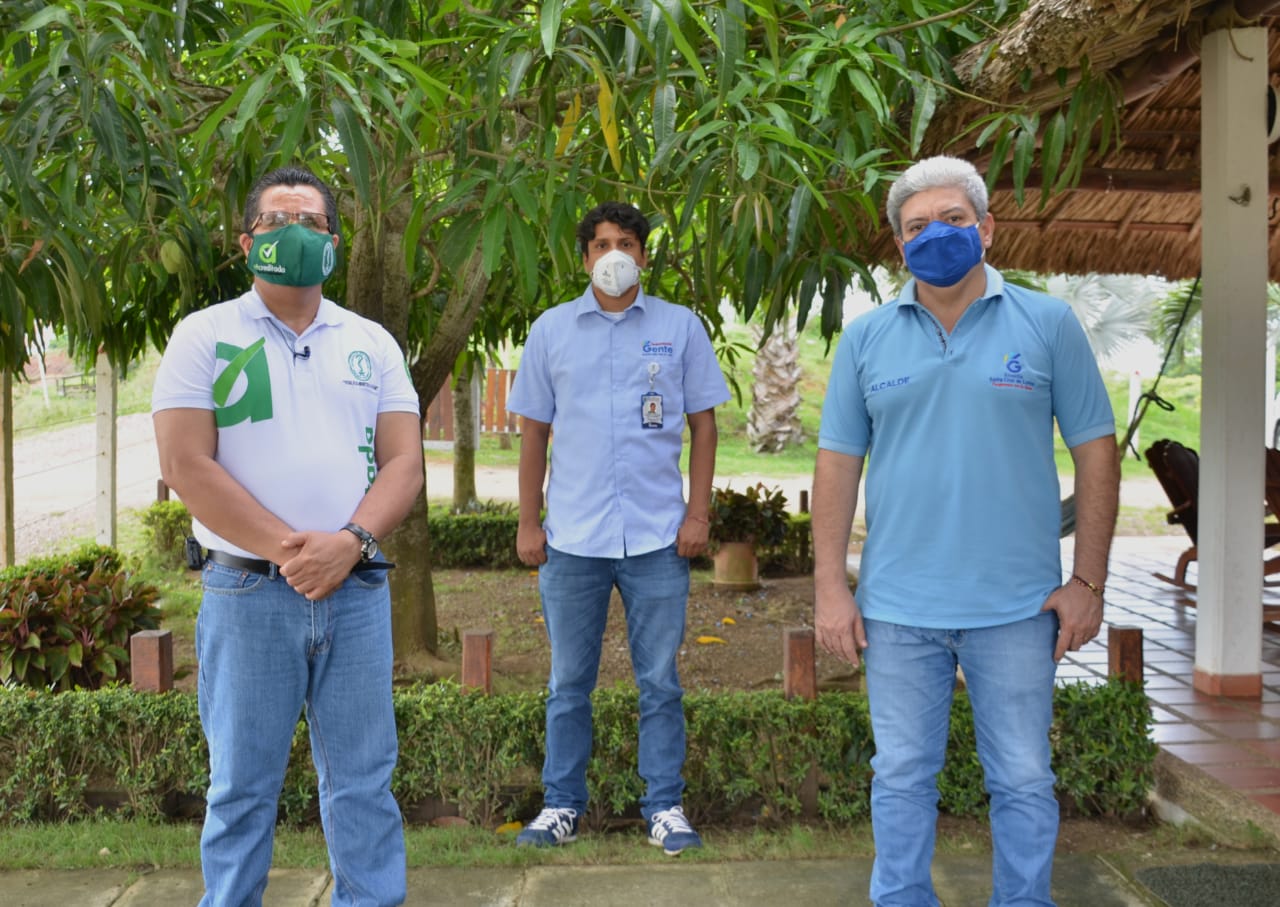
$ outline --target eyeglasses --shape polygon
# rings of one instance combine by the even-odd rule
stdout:
[[[328,232],[328,218],[326,214],[310,212],[292,212],[279,210],[261,212],[256,218],[251,229],[261,226],[274,230],[296,223],[304,227],[321,232]]]

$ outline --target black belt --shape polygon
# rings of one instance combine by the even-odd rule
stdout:
[[[268,576],[273,578],[278,575],[279,569],[277,565],[270,561],[259,559],[246,558],[220,551],[210,549],[206,555],[206,560],[225,566],[255,574]],[[375,561],[367,563],[358,563],[351,572],[356,573],[393,569],[395,565],[388,561]]]
[[[215,550],[208,550],[206,560],[229,567],[251,573],[273,577],[278,574],[279,567],[272,562],[266,560],[247,558]]]

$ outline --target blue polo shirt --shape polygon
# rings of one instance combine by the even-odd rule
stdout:
[[[590,286],[582,297],[547,310],[532,325],[507,405],[508,411],[552,425],[553,436],[545,528],[550,546],[577,556],[619,558],[663,549],[674,542],[686,510],[679,462],[685,414],[709,410],[730,397],[705,328],[691,310],[639,293],[634,303],[618,316],[602,311]],[[642,394],[660,393],[661,428],[642,428]]]
[[[1003,624],[1033,616],[1060,582],[1060,490],[1052,451],[1055,419],[1068,448],[1114,433],[1114,419],[1104,383],[1082,328],[1064,301],[1006,283],[998,271],[986,265],[987,291],[965,311],[949,336],[915,297],[915,280],[909,281],[898,299],[854,320],[845,330],[837,348],[822,415],[819,448],[866,458],[866,517],[868,535],[862,556],[857,599],[865,617],[911,626],[960,629]]]

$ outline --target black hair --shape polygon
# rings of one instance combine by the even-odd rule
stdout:
[[[250,233],[260,213],[260,200],[263,193],[269,188],[277,186],[309,186],[319,190],[323,200],[330,234],[338,234],[338,217],[336,201],[330,187],[308,169],[301,166],[291,165],[278,168],[265,174],[254,183],[245,201],[243,227],[245,233]]]
[[[611,201],[600,204],[587,213],[578,226],[576,233],[582,255],[587,256],[590,242],[595,238],[596,227],[603,222],[610,222],[618,226],[621,230],[633,233],[644,248],[651,228],[648,220],[636,207],[624,202]]]

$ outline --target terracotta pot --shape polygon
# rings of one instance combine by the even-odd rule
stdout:
[[[736,590],[752,590],[760,588],[757,559],[754,543],[748,542],[722,542],[713,558],[714,566],[713,582],[718,587]]]

